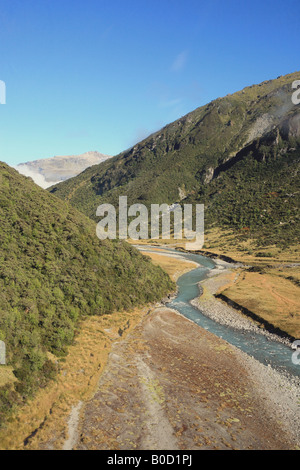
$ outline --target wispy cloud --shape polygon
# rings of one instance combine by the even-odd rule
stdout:
[[[45,189],[49,187],[62,181],[61,179],[56,181],[47,181],[43,175],[37,171],[34,171],[31,169],[25,164],[20,164],[14,167],[19,173],[25,176],[32,178],[33,181],[39,186]]]
[[[182,101],[182,99],[180,98],[176,99],[173,99],[162,101],[159,103],[159,107],[164,108],[168,108],[173,107],[179,105]]]
[[[173,62],[171,68],[171,70],[177,72],[183,69],[186,64],[188,56],[188,51],[186,50],[178,54],[174,61]]]

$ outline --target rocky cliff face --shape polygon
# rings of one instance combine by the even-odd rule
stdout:
[[[296,138],[300,137],[300,114],[295,114],[289,118],[283,121],[283,122],[280,127],[281,127],[281,131],[282,131],[286,138],[292,138],[290,137]]]
[[[52,185],[68,179],[77,175],[89,167],[98,164],[106,160],[111,157],[93,150],[80,155],[62,156],[56,156],[51,158],[35,160],[35,161],[23,163],[16,166],[17,171],[22,174],[30,177],[40,186],[44,188],[50,187]]]

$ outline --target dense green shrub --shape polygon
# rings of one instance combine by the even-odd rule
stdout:
[[[160,299],[168,292],[174,288],[174,284],[161,268],[154,265],[129,244],[117,241],[101,241],[97,238],[94,223],[66,203],[38,187],[31,180],[20,175],[14,170],[0,163],[0,219],[1,223],[0,242],[0,338],[6,342],[7,361],[13,368],[18,381],[14,391],[4,391],[0,396],[0,411],[10,406],[5,405],[16,392],[21,399],[31,395],[53,377],[55,365],[50,363],[47,354],[51,352],[57,356],[64,356],[73,340],[78,320],[87,315],[100,315],[130,308]],[[1,396],[4,401],[1,405]]]

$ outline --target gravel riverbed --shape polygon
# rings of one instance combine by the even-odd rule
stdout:
[[[241,362],[244,363],[253,379],[257,384],[261,397],[277,418],[290,433],[294,437],[296,446],[300,444],[300,379],[277,371],[270,366],[266,366],[239,349],[238,352]],[[243,331],[250,331],[256,334],[261,334],[272,340],[280,342],[291,346],[291,342],[265,330],[256,323],[241,312],[231,307],[224,302],[215,298],[214,294],[227,282],[219,275],[238,266],[220,260],[214,260],[216,263],[216,268],[210,271],[206,279],[199,283],[200,296],[192,300],[191,304],[198,309],[206,316],[221,324]],[[204,287],[206,291],[205,299],[201,299],[201,295]]]

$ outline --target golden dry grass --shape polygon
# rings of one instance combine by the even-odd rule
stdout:
[[[68,356],[60,364],[60,371],[56,381],[51,383],[44,389],[39,391],[35,397],[19,410],[13,420],[5,425],[0,432],[0,449],[23,449],[25,439],[29,436],[44,422],[37,435],[30,440],[26,449],[35,449],[45,446],[52,440],[54,448],[60,448],[67,436],[67,421],[72,407],[82,400],[87,400],[93,395],[100,376],[105,366],[113,343],[129,332],[148,311],[148,307],[130,312],[117,313],[100,317],[90,317],[81,322],[75,344],[70,347]]]
[[[197,263],[192,262],[182,259],[175,257],[168,256],[160,254],[158,249],[156,253],[151,252],[145,254],[150,257],[153,263],[162,267],[169,275],[172,279],[176,281],[178,277],[184,273],[196,268],[198,266]]]
[[[290,246],[289,248],[282,250],[278,246],[273,245],[262,248],[258,248],[256,245],[255,240],[248,238],[243,241],[237,241],[237,234],[231,231],[218,228],[209,229],[205,234],[205,244],[203,249],[218,255],[225,255],[235,260],[247,264],[264,265],[268,264],[277,265],[283,263],[292,263],[299,262],[300,254],[300,249],[299,245]],[[262,257],[256,256],[259,252],[267,253],[271,253],[272,257]]]
[[[3,365],[0,365],[0,387],[1,387],[9,383],[15,382],[17,380],[13,373],[13,371],[12,367]]]
[[[38,433],[29,440],[26,449],[48,448],[49,442],[53,448],[62,448],[64,441],[67,437],[67,430],[68,418],[73,406],[92,397],[96,389],[100,377],[105,367],[113,343],[126,336],[149,310],[150,306],[129,312],[117,312],[111,315],[87,318],[81,322],[78,328],[78,334],[74,343],[69,349],[68,357],[59,362],[60,371],[57,380],[38,392],[35,398],[19,409],[13,420],[5,425],[0,431],[0,449],[24,449],[24,440],[43,424]],[[175,278],[187,270],[194,269],[195,264],[187,261],[169,257],[155,253],[150,255],[154,263],[159,265],[171,276]],[[7,368],[5,375],[3,366],[0,370],[0,378],[12,379],[12,370]]]
[[[279,328],[294,337],[300,338],[300,288],[290,281],[273,274],[261,274],[253,272],[243,272],[235,283],[233,281],[230,287],[226,286],[222,291],[227,297],[242,306],[253,312],[273,325]]]
[[[268,273],[282,277],[286,279],[291,280],[296,283],[298,282],[299,284],[300,280],[300,267],[298,266],[292,267],[292,266],[288,268],[284,267],[278,267],[266,269]]]

